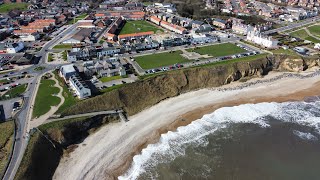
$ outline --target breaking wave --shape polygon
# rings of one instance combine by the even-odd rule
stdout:
[[[320,101],[314,102],[298,102],[276,103],[247,104],[231,107],[226,107],[218,109],[210,114],[204,115],[201,119],[197,120],[186,126],[180,127],[175,131],[162,134],[158,143],[149,145],[138,155],[134,156],[132,165],[128,171],[123,176],[117,177],[121,180],[128,179],[137,179],[141,174],[146,172],[160,163],[165,163],[185,154],[186,147],[190,144],[198,146],[206,146],[208,142],[205,137],[213,133],[222,128],[228,127],[228,125],[238,123],[251,123],[256,124],[263,128],[270,128],[269,120],[273,119],[280,122],[288,122],[311,127],[318,133],[320,134]],[[319,140],[315,136],[310,133],[302,132],[294,129],[292,133],[304,140]]]

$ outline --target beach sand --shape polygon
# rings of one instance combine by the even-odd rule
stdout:
[[[130,122],[124,123],[114,123],[101,128],[101,129],[87,138],[67,157],[62,158],[53,178],[58,179],[115,179],[129,168],[133,155],[140,153],[142,149],[151,143],[156,143],[159,139],[160,135],[169,131],[174,131],[177,127],[186,125],[206,114],[212,113],[216,108],[250,103],[273,102],[300,101],[309,96],[315,96],[320,95],[320,76],[305,79],[285,78],[274,82],[259,84],[242,89],[222,92],[212,89],[204,89],[183,94],[179,96],[165,100],[133,116],[129,117]],[[280,75],[280,73],[273,73],[262,79],[271,78]],[[236,82],[223,87],[235,87],[241,83]],[[252,78],[252,82],[258,80]]]

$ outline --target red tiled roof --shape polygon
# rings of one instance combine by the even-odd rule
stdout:
[[[139,33],[125,34],[117,36],[119,37],[119,39],[130,37],[136,37],[150,35],[154,34],[154,32],[153,31],[150,31],[146,32],[141,32]]]

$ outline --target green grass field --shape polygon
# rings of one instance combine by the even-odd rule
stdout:
[[[294,51],[290,49],[287,49],[287,50],[280,48],[282,49],[272,50],[270,51],[274,54],[286,54],[294,56],[298,56],[298,54]]]
[[[10,98],[14,98],[19,96],[23,94],[25,91],[27,87],[27,84],[24,84],[17,86],[7,91],[3,96],[3,97],[7,97],[7,94]]]
[[[153,31],[155,34],[158,31],[162,31],[160,32],[164,31],[155,26],[145,21],[127,21],[123,28],[122,29],[120,33],[120,35],[125,34],[129,34],[133,33],[144,32]]]
[[[313,37],[309,36],[307,32],[303,29],[290,33],[291,36],[302,39],[310,41],[314,43],[320,43],[320,40],[316,39]]]
[[[316,36],[320,37],[320,25],[316,25],[308,27],[308,29],[312,35],[313,34],[315,36]]]
[[[6,3],[1,5],[0,6],[0,13],[6,13],[14,9],[22,10],[26,10],[29,4],[30,3]]]
[[[33,118],[38,117],[45,114],[46,113],[51,109],[51,106],[55,106],[59,104],[61,100],[60,99],[60,98],[53,95],[59,93],[59,88],[55,87],[54,88],[55,82],[56,81],[48,79],[44,79],[42,80],[41,80],[39,88],[36,97],[33,112]]]
[[[215,57],[230,55],[241,53],[243,53],[247,51],[231,43],[225,43],[223,44],[213,45],[209,46],[199,47],[195,48],[187,49],[187,51],[192,52],[196,52],[202,55],[208,54],[209,55]]]
[[[59,85],[63,88],[63,92],[62,94],[65,99],[64,103],[61,105],[55,114],[59,114],[61,113],[67,108],[77,103],[78,101],[68,89],[68,87],[65,83],[63,79],[59,76],[57,72],[56,71],[54,72],[55,78],[59,81]]]
[[[72,48],[72,44],[59,44],[57,45],[56,45],[52,48],[55,49],[71,49]]]
[[[8,162],[10,153],[12,150],[13,141],[14,137],[13,138],[14,130],[14,122],[12,121],[8,121],[6,122],[0,123],[0,173],[2,173]]]
[[[162,53],[149,55],[143,56],[135,57],[135,61],[139,64],[142,69],[150,69],[159,67],[172,65],[177,63],[181,63],[188,62],[188,60],[181,56],[182,52],[180,51],[174,51],[176,52],[168,53]]]
[[[123,77],[119,76],[113,76],[111,77],[103,77],[99,78],[100,81],[104,83],[105,82],[113,81],[114,80],[120,79]]]

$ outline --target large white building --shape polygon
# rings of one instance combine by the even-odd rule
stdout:
[[[61,76],[66,80],[64,81],[68,81],[70,77],[77,74],[77,73],[73,65],[74,64],[71,64],[67,65],[61,66],[60,71],[60,76]]]
[[[276,48],[278,47],[278,43],[279,41],[274,39],[271,37],[267,36],[263,36],[259,31],[255,30],[251,31],[250,30],[247,34],[247,40],[257,44],[264,47],[269,48]]]
[[[91,91],[85,83],[86,82],[83,82],[81,78],[77,75],[74,75],[70,77],[69,82],[70,86],[74,91],[77,96],[81,99],[86,98],[91,96]]]

